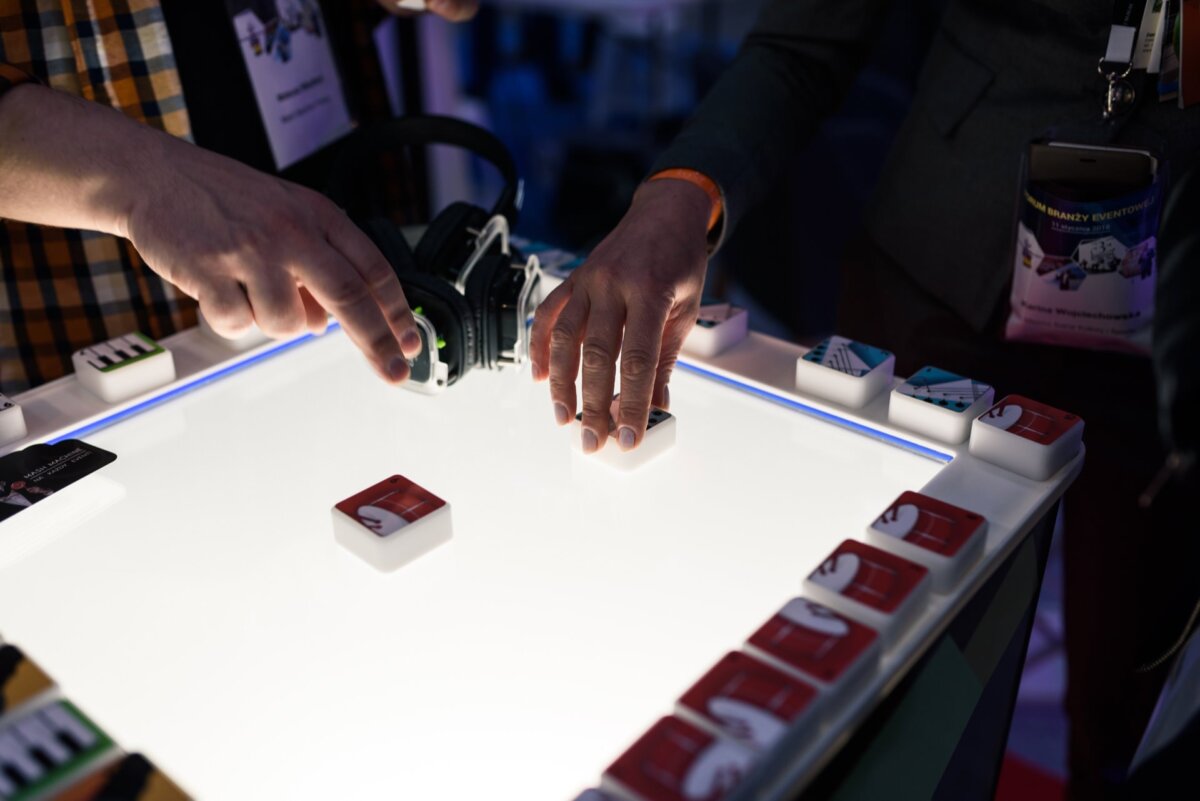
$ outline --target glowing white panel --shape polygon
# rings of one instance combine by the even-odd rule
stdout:
[[[673,413],[681,419],[677,443],[653,462],[627,474],[582,462],[568,441],[575,427],[556,428],[545,385],[533,385],[526,372],[474,372],[440,397],[421,396],[381,384],[340,332],[265,360],[86,438],[120,456],[102,475],[119,488],[87,514],[0,565],[0,630],[48,668],[66,692],[125,747],[144,750],[189,791],[201,798],[568,799],[587,786],[703,673],[798,592],[802,579],[843,539],[856,536],[904,489],[922,490],[977,510],[993,521],[986,559],[964,579],[960,595],[937,599],[838,725],[851,726],[906,668],[1028,524],[1052,504],[1070,474],[1041,485],[978,461],[961,449],[951,466],[722,385],[730,365],[740,364],[758,388],[789,386],[797,349],[754,336],[711,363],[716,381],[679,371],[672,385]],[[454,539],[393,573],[381,574],[334,542],[330,506],[397,472],[418,482],[454,506]],[[55,409],[90,420],[101,412],[65,382],[21,397],[43,437]],[[206,345],[197,331],[168,344],[180,356],[181,376],[205,375]],[[886,430],[886,394],[862,413]],[[836,729],[804,764],[828,757]]]

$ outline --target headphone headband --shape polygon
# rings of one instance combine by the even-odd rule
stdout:
[[[504,216],[511,226],[515,226],[522,201],[522,188],[515,162],[507,146],[492,133],[476,125],[452,117],[430,116],[407,116],[360,128],[345,140],[336,159],[328,195],[337,205],[348,209],[352,203],[353,190],[361,179],[379,167],[371,161],[384,154],[399,149],[441,144],[456,146],[476,154],[496,167],[504,180],[504,188],[490,214]]]

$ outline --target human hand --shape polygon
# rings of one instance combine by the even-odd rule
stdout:
[[[151,269],[194,299],[215,331],[231,338],[243,333],[254,323],[268,336],[279,338],[325,330],[328,310],[384,380],[394,383],[406,380],[411,372],[407,361],[421,352],[421,339],[397,277],[378,249],[332,202],[315,192],[252,169],[237,162],[174,139],[153,133],[143,138],[142,164],[146,166],[118,232],[130,239]]]
[[[376,0],[380,5],[391,13],[406,16],[427,11],[450,21],[457,22],[469,20],[477,13],[479,4],[478,0],[428,0],[424,3],[419,0]]]
[[[685,338],[697,319],[707,263],[707,229],[712,202],[704,191],[688,181],[659,179],[640,186],[625,217],[570,277],[550,294],[536,312],[531,339],[532,372],[535,381],[549,379],[556,420],[562,426],[576,417],[575,381],[582,361],[583,449],[587,454],[604,447],[609,435],[609,421],[618,354],[621,360],[620,408],[616,422],[619,446],[626,451],[642,443],[651,407],[669,408],[668,381]]]

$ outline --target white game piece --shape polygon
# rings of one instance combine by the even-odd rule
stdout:
[[[972,421],[994,401],[994,390],[990,385],[957,375],[928,365],[913,375],[891,392],[888,416],[893,424],[907,428],[915,432],[949,444],[958,444],[967,440]]]
[[[975,420],[972,425],[969,448],[971,454],[1030,479],[1040,481],[1048,479],[1076,456],[1081,449],[1084,421],[1079,417],[1016,395],[1009,395]]]
[[[717,801],[729,794],[752,768],[756,758],[756,752],[737,742],[718,738],[686,721],[673,715],[661,719],[654,725],[607,769],[602,780],[602,787],[622,796],[651,801]]]
[[[27,428],[22,408],[4,395],[0,393],[0,445],[16,441],[25,437],[27,433]]]
[[[795,384],[799,390],[850,408],[861,408],[891,384],[896,359],[891,352],[835,335],[823,341],[797,360]]]
[[[239,336],[234,338],[228,338],[216,332],[201,312],[198,326],[203,334],[212,340],[236,352],[243,352],[267,343],[272,340],[255,325]]]
[[[821,706],[822,710],[836,708],[855,695],[880,662],[881,641],[875,630],[814,601],[795,597],[751,635],[746,644],[747,652],[816,686],[826,699]]]
[[[676,436],[676,418],[667,411],[656,408],[650,410],[646,431],[639,446],[631,451],[622,451],[619,445],[616,421],[619,405],[619,394],[613,398],[610,408],[610,439],[600,451],[585,455],[584,458],[601,462],[621,470],[634,470],[662,454],[674,445]],[[582,411],[570,428],[575,450],[582,454]]]
[[[427,6],[427,0],[395,0],[397,8],[402,10],[417,11],[425,11]]]
[[[934,592],[946,594],[955,586],[965,572],[982,555],[988,523],[982,516],[919,493],[905,491],[889,508],[866,529],[868,542],[929,568]]]
[[[686,338],[683,347],[684,351],[693,355],[708,358],[716,356],[745,339],[748,333],[748,310],[726,303],[705,305],[701,307],[698,319]]]
[[[452,529],[449,504],[429,491],[400,475],[395,475],[335,505],[332,512],[336,541],[383,573],[394,571],[451,539]]]
[[[878,631],[886,647],[891,647],[904,635],[928,600],[931,582],[927,568],[870,545],[847,539],[803,582],[804,593],[820,602],[859,620]]]
[[[75,372],[84,387],[108,403],[119,403],[161,386],[171,383],[176,376],[172,353],[145,335],[135,332],[78,351],[71,356]]]
[[[817,728],[815,716],[818,710],[818,691],[814,686],[744,653],[731,651],[677,700],[676,711],[681,717],[692,720],[761,751],[769,751],[791,728],[802,727],[813,731]]]

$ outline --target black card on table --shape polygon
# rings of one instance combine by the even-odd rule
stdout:
[[[50,445],[40,444],[0,457],[0,522],[10,518],[116,460],[116,455],[78,440],[66,440]]]

